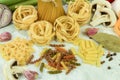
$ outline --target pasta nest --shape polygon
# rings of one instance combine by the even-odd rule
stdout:
[[[75,0],[75,2],[70,2],[68,6],[68,15],[74,19],[80,24],[78,25],[84,25],[85,24],[90,20],[91,16],[91,7],[89,3],[84,1],[85,0]]]
[[[15,11],[13,14],[13,22],[15,25],[15,26],[17,29],[28,30],[30,25],[37,20],[38,16],[37,15],[37,11],[34,7],[34,6],[29,5],[25,5],[23,6],[19,6]]]
[[[76,39],[74,38],[77,38],[79,34],[80,31],[79,26],[79,25],[75,20],[68,16],[62,16],[58,18],[57,18],[54,24],[56,32],[56,36],[57,38],[60,42],[65,41],[71,42],[72,41]]]
[[[53,26],[52,24],[46,21],[38,21],[34,23],[30,26],[29,32],[28,30],[29,35],[33,42],[39,44],[40,45],[44,45],[50,42],[54,36],[55,35],[54,31]]]

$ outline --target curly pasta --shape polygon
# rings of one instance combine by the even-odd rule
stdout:
[[[75,40],[75,38],[77,38],[79,34],[80,30],[79,25],[75,20],[68,16],[60,16],[62,17],[57,18],[54,24],[56,31],[56,35],[57,39],[61,42],[63,41],[67,41],[70,42]]]
[[[9,42],[5,44],[1,44],[0,47],[0,52],[2,56],[5,60],[9,60],[14,58],[15,59],[16,59],[19,65],[23,65],[27,64],[27,62],[32,55],[32,54],[34,51],[34,49],[32,47],[33,44],[29,41],[25,39],[17,38],[13,39],[15,40]]]
[[[39,44],[39,45],[43,45],[47,44],[51,41],[54,36],[55,33],[54,32],[52,24],[46,21],[40,21],[33,23],[30,27],[29,32],[28,30],[29,35],[33,42]]]
[[[19,29],[25,30],[29,29],[29,27],[33,22],[37,20],[38,16],[37,15],[37,11],[34,7],[34,6],[29,5],[25,5],[23,6],[19,6],[15,11],[13,14],[13,23],[14,23],[16,28]]]
[[[84,25],[85,24],[90,20],[91,14],[91,7],[89,3],[84,0],[75,0],[75,2],[70,2],[68,6],[68,15],[70,16],[77,21],[80,25]]]

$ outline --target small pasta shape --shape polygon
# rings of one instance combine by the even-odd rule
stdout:
[[[0,45],[0,52],[2,56],[5,60],[9,60],[14,58],[15,59],[16,59],[19,65],[25,65],[34,51],[34,48],[33,50],[32,45],[28,40],[19,38],[15,38],[14,40],[9,42],[2,45]],[[28,44],[30,45],[25,45]],[[28,49],[25,49],[26,48]]]

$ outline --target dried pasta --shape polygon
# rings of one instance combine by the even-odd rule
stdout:
[[[71,17],[67,16],[62,16],[58,18],[57,18],[55,22],[54,23],[55,28],[56,32],[56,36],[59,42],[60,40],[60,42],[65,41],[72,42],[73,41],[77,38],[80,32],[79,24],[73,19]]]
[[[38,0],[38,10],[39,20],[46,20],[52,23],[54,23],[55,19],[59,17],[64,15],[65,13],[64,8],[63,10],[62,0]]]
[[[2,56],[5,60],[16,59],[19,65],[23,65],[27,64],[27,63],[29,59],[32,55],[32,54],[34,51],[34,49],[32,47],[33,43],[32,45],[31,41],[25,40],[27,39],[15,38],[14,40],[7,43],[3,44],[0,45],[0,52]]]
[[[68,6],[68,15],[70,16],[77,21],[80,25],[84,25],[85,24],[90,20],[91,14],[91,7],[89,3],[84,0],[75,0],[75,2],[70,2]]]
[[[103,55],[104,54],[104,50],[102,49],[102,45],[98,45],[94,42],[90,40],[86,40],[78,38],[79,39],[74,40],[76,41],[72,43],[76,44],[79,48],[78,52],[76,52],[76,51],[71,49],[72,51],[73,52],[77,54],[77,55],[81,57],[84,63],[91,64],[99,67],[101,64],[99,63],[101,63],[100,59]],[[75,43],[78,42],[80,43]]]
[[[37,11],[34,7],[34,6],[29,5],[25,5],[23,6],[19,6],[15,11],[13,14],[13,22],[14,24],[17,29],[28,30],[30,25],[35,21],[37,20],[38,16],[37,15]]]
[[[54,32],[52,24],[46,21],[40,21],[33,23],[30,27],[29,32],[28,30],[29,35],[33,42],[39,44],[39,45],[43,45],[47,44],[51,41],[54,36],[55,33]]]

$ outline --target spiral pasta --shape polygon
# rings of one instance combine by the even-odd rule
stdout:
[[[75,0],[75,2],[73,2],[69,3],[68,8],[68,15],[72,17],[74,19],[81,25],[83,25],[87,23],[90,19],[91,15],[91,8],[89,3],[84,0]]]
[[[33,23],[30,27],[29,32],[28,30],[29,35],[33,42],[39,44],[40,45],[44,45],[50,42],[52,39],[55,33],[54,32],[52,24],[46,21],[40,21]]]
[[[74,38],[77,38],[79,34],[79,31],[80,33],[79,25],[75,20],[68,16],[62,16],[58,18],[57,18],[54,24],[56,31],[56,36],[59,41],[66,41],[70,42],[74,40],[76,39]]]
[[[13,14],[13,23],[14,23],[16,28],[19,29],[25,30],[29,29],[29,27],[33,22],[37,20],[38,16],[37,15],[37,10],[33,7],[35,6],[29,5],[25,5],[23,6],[19,6],[15,11]]]

